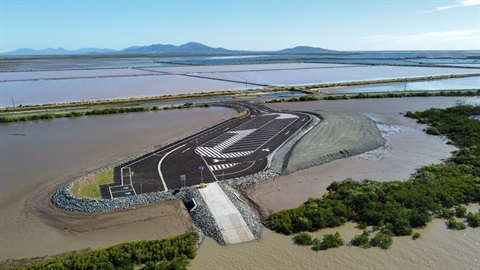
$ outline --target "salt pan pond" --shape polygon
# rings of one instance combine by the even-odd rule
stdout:
[[[455,68],[381,66],[367,66],[330,64],[285,63],[281,64],[207,66],[181,67],[152,67],[137,69],[116,69],[60,71],[1,73],[0,90],[0,106],[12,106],[12,99],[18,105],[24,105],[91,100],[171,95],[229,90],[256,89],[263,89],[262,85],[281,86],[309,85],[314,84],[404,78],[458,74],[467,74],[478,73],[479,69]],[[4,81],[6,80],[20,80],[18,81]]]

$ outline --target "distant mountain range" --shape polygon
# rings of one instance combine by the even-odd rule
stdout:
[[[177,46],[168,44],[167,45],[159,44],[154,44],[147,46],[133,46],[120,50],[92,48],[86,48],[75,50],[68,50],[61,48],[50,48],[39,50],[24,48],[9,52],[3,53],[0,55],[74,55],[97,54],[234,54],[257,53],[287,53],[291,54],[312,53],[320,53],[333,52],[335,51],[316,47],[302,46],[275,51],[251,51],[231,50],[219,47],[220,48],[213,48],[197,42],[191,42]]]

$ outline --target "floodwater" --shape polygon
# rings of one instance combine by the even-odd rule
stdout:
[[[90,235],[84,234],[77,235],[59,230],[49,226],[32,212],[32,203],[40,191],[52,192],[55,186],[72,180],[109,164],[123,160],[135,154],[150,150],[152,146],[166,143],[173,139],[189,134],[195,130],[233,116],[236,112],[231,109],[216,107],[205,109],[192,109],[160,111],[102,116],[92,116],[69,119],[59,119],[0,125],[0,261],[12,258],[19,258],[39,256],[90,247],[98,247],[118,244],[119,238],[115,236],[106,237],[102,241],[98,241]],[[131,232],[124,241],[137,240],[141,232]],[[106,235],[113,233],[107,230],[102,233]],[[44,244],[48,242],[48,249]]]
[[[379,86],[372,86],[350,87],[338,90],[332,90],[333,93],[348,93],[371,92],[386,92],[410,90],[420,90],[424,91],[435,90],[447,90],[454,89],[461,90],[480,89],[480,76],[473,76],[475,77],[460,78],[440,80],[416,82],[398,83],[387,84]]]
[[[478,269],[480,262],[480,231],[469,227],[462,231],[447,230],[444,220],[435,219],[424,228],[413,230],[421,233],[422,239],[413,241],[410,237],[395,237],[392,246],[387,251],[377,248],[363,249],[358,247],[346,246],[325,251],[316,252],[307,247],[298,246],[293,244],[292,236],[285,236],[264,228],[261,241],[246,243],[225,247],[218,245],[214,240],[207,238],[199,250],[197,256],[191,263],[190,269],[373,269]],[[273,104],[279,109],[306,110],[342,110],[382,115],[385,122],[389,117],[397,118],[399,113],[407,110],[418,111],[434,107],[443,108],[453,106],[457,103],[466,103],[480,106],[480,97],[465,98],[461,97],[435,97],[429,98],[381,99],[325,101],[286,103]],[[341,227],[322,230],[312,233],[313,237],[322,238],[324,234],[332,234],[338,231],[343,239],[347,242],[362,232],[350,222]],[[274,188],[276,190],[292,188],[292,193],[300,190],[284,182],[277,184],[283,186]],[[274,189],[267,197],[278,203],[287,198],[277,199]],[[467,207],[469,212],[479,212],[479,204],[472,204]],[[425,157],[412,155],[407,160],[413,163],[421,163],[418,159]],[[395,168],[383,168],[377,168],[388,175],[391,170],[396,176]],[[302,179],[301,171],[297,176],[298,182],[308,182],[308,176]],[[409,150],[400,149],[401,144],[394,144],[395,150],[401,152]],[[323,166],[331,166],[334,162],[315,168],[321,172]],[[350,166],[348,159],[343,159],[343,166]],[[268,209],[272,206],[262,205]],[[329,176],[335,178],[336,174]],[[339,167],[336,171],[343,170]],[[292,182],[297,180],[293,177]],[[389,165],[394,167],[395,163]]]
[[[462,231],[447,230],[444,220],[432,220],[425,229],[414,230],[421,233],[422,239],[414,240],[409,237],[394,237],[392,246],[387,250],[376,248],[365,249],[352,246],[343,246],[339,248],[316,252],[307,247],[298,246],[293,243],[292,237],[278,234],[267,229],[263,229],[261,241],[246,243],[225,247],[218,245],[214,240],[207,238],[198,251],[197,255],[190,265],[189,269],[300,269],[454,269],[478,269],[480,262],[480,234],[479,229],[468,228]],[[347,244],[355,235],[360,235],[363,231],[355,228],[355,224],[348,223],[341,227],[321,230],[310,234],[320,239],[326,234],[333,234],[338,231]],[[478,211],[478,205],[469,207],[469,211]]]
[[[134,113],[121,115],[101,116],[90,116],[68,119],[67,118],[42,121],[33,121],[22,123],[0,124],[0,160],[1,164],[0,177],[1,181],[0,202],[3,204],[22,193],[22,190],[28,189],[58,176],[67,175],[82,168],[87,169],[84,165],[95,161],[98,167],[102,167],[113,158],[125,157],[130,154],[147,150],[151,147],[166,142],[163,138],[174,138],[174,135],[182,136],[191,131],[194,123],[199,122],[198,127],[203,126],[202,122],[211,123],[232,115],[231,109],[213,107],[208,109],[192,109],[161,111],[152,111],[144,113]]]

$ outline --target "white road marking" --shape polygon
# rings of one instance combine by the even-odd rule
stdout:
[[[163,177],[163,175],[161,171],[161,164],[165,158],[167,156],[173,152],[185,146],[187,144],[184,144],[176,148],[165,154],[159,162],[158,165],[158,172],[161,179],[163,185],[165,189],[165,191],[168,191],[168,189]]]

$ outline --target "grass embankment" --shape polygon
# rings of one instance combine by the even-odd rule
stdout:
[[[465,105],[446,109],[431,109],[424,112],[407,113],[408,117],[416,118],[419,122],[432,126],[426,131],[432,134],[442,134],[447,136],[460,150],[444,164],[432,165],[421,168],[410,180],[406,181],[381,182],[366,180],[359,182],[349,179],[339,182],[332,183],[327,189],[327,193],[321,198],[311,198],[299,207],[294,209],[286,210],[271,214],[266,221],[266,226],[277,232],[289,235],[295,233],[339,226],[348,221],[357,222],[360,228],[373,227],[373,231],[377,231],[376,236],[370,239],[368,232],[356,237],[351,241],[352,245],[357,245],[365,247],[376,246],[387,248],[391,245],[391,236],[413,235],[412,228],[424,227],[433,217],[451,219],[446,222],[447,228],[464,229],[467,222],[471,227],[478,227],[480,223],[480,212],[466,214],[466,209],[462,205],[480,201],[480,121],[468,118],[472,115],[480,115],[480,106]],[[420,238],[416,233],[414,239]],[[452,219],[456,216],[461,220]]]
[[[33,269],[104,269],[157,269],[161,270],[165,269],[186,269],[190,259],[193,259],[196,255],[196,244],[199,236],[194,232],[188,232],[181,235],[161,240],[137,241],[116,245],[111,247],[74,253],[56,257],[47,261],[39,262],[33,264],[27,260],[15,261],[10,261],[9,264],[22,265],[15,267],[4,265],[5,269]]]
[[[100,185],[113,184],[114,182],[113,168],[102,172],[87,179],[80,181],[72,187],[72,193],[78,197],[85,198],[100,199],[101,197]]]

